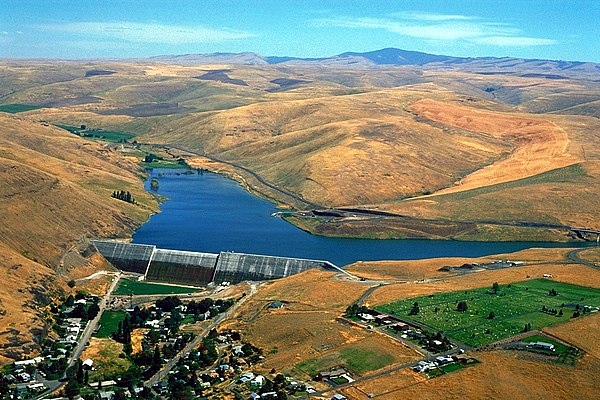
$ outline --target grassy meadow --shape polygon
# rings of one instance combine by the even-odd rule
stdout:
[[[396,314],[404,319],[411,320],[425,325],[435,331],[443,331],[451,337],[468,345],[475,346],[485,345],[523,332],[526,324],[531,324],[530,329],[538,329],[571,320],[577,304],[582,305],[600,306],[600,289],[585,287],[542,279],[536,279],[513,284],[500,285],[498,291],[494,292],[491,287],[455,292],[437,294],[398,301],[376,307],[379,311]],[[457,311],[457,305],[464,301],[467,305],[466,311]],[[420,311],[414,315],[409,314],[416,302]],[[557,314],[542,312],[542,307],[557,310]],[[549,295],[552,290],[556,291],[557,295]]]

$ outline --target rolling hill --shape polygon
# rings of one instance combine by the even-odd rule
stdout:
[[[265,58],[252,53],[168,56],[136,61],[52,62],[42,61],[15,69],[15,60],[0,66],[10,78],[2,84],[3,104],[22,104],[41,107],[18,114],[26,118],[66,125],[84,125],[134,133],[138,142],[166,146],[206,167],[208,159],[234,168],[232,173],[265,196],[300,210],[307,205],[271,189],[276,186],[320,207],[363,207],[410,216],[410,224],[385,218],[310,220],[289,219],[315,233],[340,236],[489,238],[565,240],[567,236],[526,229],[536,225],[563,227],[596,227],[595,199],[600,190],[593,182],[596,172],[595,131],[600,101],[599,66],[590,63],[496,58],[457,58],[391,49],[364,53],[346,53],[326,59]],[[569,182],[548,181],[547,176],[562,176],[562,168],[569,168]],[[466,229],[441,229],[457,223],[468,224]],[[245,171],[251,171],[272,186],[266,186]],[[537,181],[533,193],[528,182]],[[516,190],[517,181],[527,188]],[[485,187],[486,197],[478,195]]]
[[[50,299],[61,295],[70,265],[63,259],[68,250],[84,242],[86,237],[126,237],[153,212],[157,211],[156,202],[143,190],[142,173],[137,166],[107,147],[75,136],[61,129],[42,123],[0,113],[0,268],[5,279],[0,290],[0,333],[0,359],[12,358],[35,347],[34,343],[44,337],[46,306]],[[113,190],[127,190],[133,194],[139,204],[133,205],[110,197]]]

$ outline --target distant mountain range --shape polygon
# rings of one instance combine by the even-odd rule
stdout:
[[[150,57],[149,60],[160,62],[188,65],[216,64],[253,65],[283,64],[283,65],[370,68],[397,66],[424,66],[428,69],[451,70],[489,74],[500,74],[527,73],[552,79],[571,78],[575,77],[584,78],[583,74],[593,74],[586,77],[597,79],[600,72],[600,64],[588,62],[530,59],[507,57],[457,57],[431,54],[415,51],[410,51],[394,48],[386,48],[380,50],[365,52],[347,52],[334,56],[322,58],[305,58],[272,56],[264,57],[253,52],[170,55],[165,55]]]

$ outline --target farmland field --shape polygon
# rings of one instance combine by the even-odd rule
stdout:
[[[14,113],[18,113],[42,108],[43,107],[21,104],[8,104],[4,105],[0,105],[0,112]]]
[[[143,295],[166,294],[181,294],[193,292],[198,290],[193,288],[180,286],[159,284],[142,282],[126,279],[122,279],[114,294],[117,295]]]
[[[497,292],[493,291],[491,286],[472,290],[444,293],[398,301],[376,307],[379,311],[396,314],[404,319],[421,323],[435,331],[443,331],[453,338],[469,345],[476,346],[485,345],[521,333],[528,323],[530,329],[538,329],[570,320],[576,310],[577,305],[600,306],[600,289],[585,287],[542,279],[537,279],[506,285],[500,285]],[[459,302],[466,302],[466,310],[461,312],[457,310]],[[415,302],[419,307],[418,313],[409,316]],[[542,307],[557,312],[543,312]],[[549,295],[552,290],[556,291],[556,295]]]

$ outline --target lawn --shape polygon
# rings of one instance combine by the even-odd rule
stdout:
[[[100,338],[110,338],[111,334],[117,331],[118,323],[124,320],[126,312],[122,311],[105,311],[102,315],[99,323],[100,325],[99,331],[95,333],[94,336]]]
[[[18,113],[42,108],[43,107],[20,104],[8,104],[4,105],[0,105],[0,112],[14,113]]]
[[[167,294],[182,294],[195,292],[199,290],[193,288],[178,286],[143,282],[127,279],[122,279],[114,293],[116,295],[144,295]]]
[[[506,285],[501,285],[497,293],[493,292],[491,287],[439,294],[403,300],[375,307],[379,311],[396,314],[404,319],[424,324],[432,330],[446,332],[450,337],[472,346],[482,346],[509,337],[522,332],[526,324],[531,324],[531,329],[538,329],[569,320],[573,314],[576,304],[596,306],[600,306],[600,289],[567,284],[545,279],[537,279]],[[549,309],[563,310],[563,316],[541,312],[543,306]],[[461,312],[457,311],[458,302],[466,302],[468,310]],[[408,315],[414,303],[418,303],[419,311],[416,315]],[[553,297],[548,293],[553,289],[558,293]],[[490,313],[495,315],[490,319]]]

